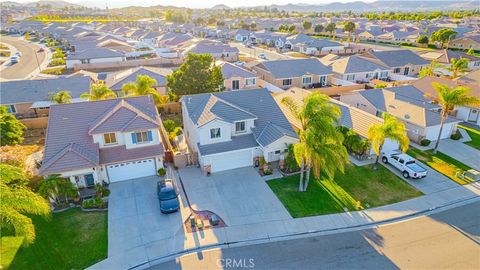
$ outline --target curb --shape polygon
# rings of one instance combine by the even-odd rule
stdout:
[[[295,237],[302,238],[302,236],[324,233],[329,234],[365,229],[390,223],[397,222],[421,216],[428,213],[435,214],[433,212],[445,208],[453,208],[475,202],[480,200],[480,196],[475,196],[469,198],[456,200],[449,203],[427,209],[399,217],[392,218],[360,225],[348,226],[331,229],[319,230],[314,230],[298,233],[293,233],[270,237],[265,237],[240,241],[212,244],[180,251],[156,258],[143,263],[138,264],[127,269],[131,270],[136,269],[144,269],[148,267],[154,266],[173,259],[178,256],[214,248],[229,247],[233,245],[238,246],[246,246],[250,244],[257,244],[263,241],[279,241],[286,240],[290,237]]]

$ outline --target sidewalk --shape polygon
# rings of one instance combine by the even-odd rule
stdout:
[[[383,223],[391,222],[455,204],[465,204],[469,201],[480,199],[480,182],[475,182],[470,184],[432,193],[405,201],[385,206],[359,211],[309,217],[227,227],[193,233],[186,233],[182,229],[172,238],[152,242],[112,256],[88,268],[89,269],[143,269],[161,262],[187,253],[225,245],[247,245],[262,242],[285,240],[290,237],[296,237],[318,233],[335,232],[342,230],[354,230],[364,226],[374,226]]]

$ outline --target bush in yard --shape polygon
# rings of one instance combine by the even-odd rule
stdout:
[[[56,58],[58,59],[53,59],[48,65],[49,67],[58,66],[65,65],[65,60],[60,58]]]
[[[110,193],[110,190],[106,187],[99,183],[98,182],[95,186],[95,189],[97,196],[103,197],[107,197]]]
[[[157,172],[159,176],[165,176],[166,175],[166,171],[165,168],[159,168]]]
[[[455,133],[451,134],[450,138],[453,140],[460,140],[458,139],[462,138],[461,133],[457,130]]]
[[[432,142],[430,140],[426,139],[422,139],[420,143],[421,146],[427,146]]]

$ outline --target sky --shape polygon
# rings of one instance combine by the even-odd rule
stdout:
[[[109,8],[115,8],[134,5],[139,6],[165,5],[169,5],[181,7],[198,8],[209,8],[219,4],[225,4],[230,7],[249,6],[253,6],[277,4],[282,5],[290,3],[320,4],[325,4],[333,2],[351,2],[354,0],[302,0],[298,1],[292,0],[261,0],[263,1],[255,0],[211,0],[163,0],[159,1],[137,0],[99,0],[95,1],[91,0],[69,0],[66,2],[81,4],[90,7],[99,7],[104,8],[107,3]],[[24,3],[31,2],[33,0],[12,0],[12,1]],[[365,2],[371,2],[374,0],[362,0]]]

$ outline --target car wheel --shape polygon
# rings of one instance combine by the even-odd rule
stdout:
[[[388,164],[388,160],[387,157],[382,157],[382,161],[384,164]]]
[[[406,171],[405,170],[402,174],[404,178],[409,178],[409,173]]]

